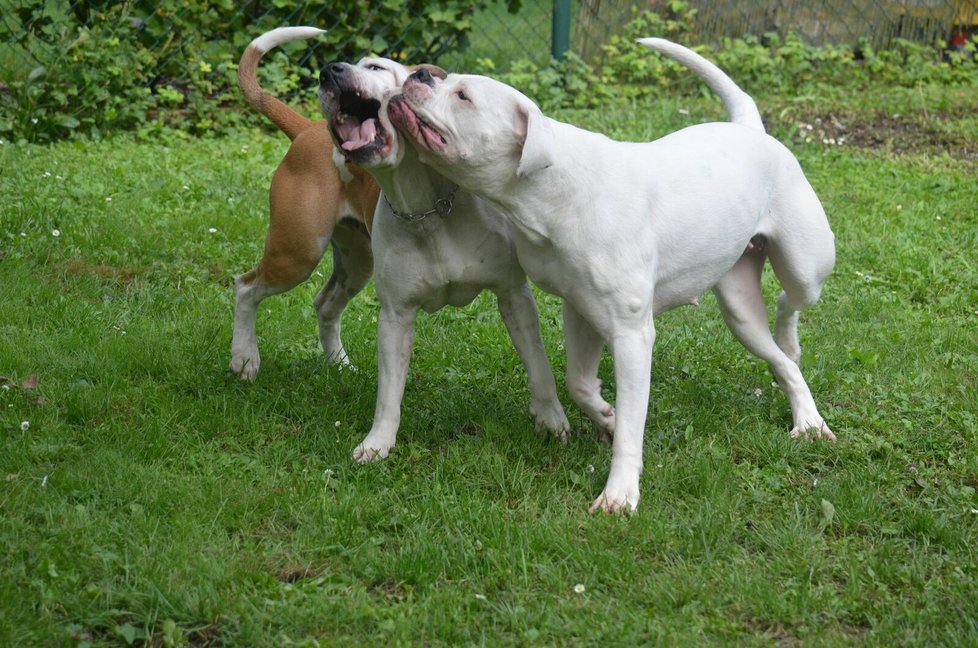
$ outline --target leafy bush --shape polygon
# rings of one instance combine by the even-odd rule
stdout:
[[[39,0],[12,0],[13,8],[0,17],[0,42],[7,42],[4,60],[11,62],[0,91],[0,135],[36,141],[49,141],[80,133],[96,137],[120,129],[149,129],[172,126],[195,133],[207,133],[234,125],[243,115],[222,108],[239,100],[234,77],[238,58],[252,37],[277,26],[307,24],[328,28],[330,36],[314,46],[314,58],[290,62],[284,54],[271,55],[262,70],[263,85],[279,95],[313,83],[321,63],[331,60],[355,60],[369,53],[407,60],[432,60],[451,48],[464,46],[474,11],[494,1],[426,0],[368,2],[313,0],[298,4],[279,0],[270,3],[196,0],[77,1],[70,3]],[[519,9],[520,0],[505,0],[510,12]]]
[[[278,0],[269,3],[195,0],[72,1],[10,0],[15,6],[0,17],[0,62],[16,61],[0,86],[0,137],[46,142],[78,134],[99,137],[123,128],[147,134],[166,127],[194,134],[221,133],[245,120],[264,124],[252,111],[226,109],[241,106],[235,78],[237,60],[247,43],[261,32],[283,24],[314,24],[330,29],[329,37],[309,44],[314,56],[296,60],[283,51],[270,54],[262,67],[262,85],[277,96],[287,96],[314,83],[320,65],[329,60],[354,60],[369,52],[402,60],[435,60],[449,49],[463,47],[473,27],[473,12],[501,0],[450,0],[366,3],[313,0],[299,4]],[[697,49],[729,73],[747,92],[793,92],[823,84],[915,86],[922,83],[978,84],[975,40],[956,53],[899,39],[886,51],[876,51],[865,42],[855,46],[809,46],[796,34],[726,39],[716,47],[697,45]],[[631,21],[605,44],[600,61],[586,61],[573,53],[544,67],[522,60],[507,70],[496,70],[492,60],[480,59],[481,69],[519,88],[549,110],[563,107],[586,108],[650,97],[666,86],[672,92],[707,92],[701,82],[680,65],[634,44],[636,38],[653,35],[696,45],[695,12],[684,0],[667,0],[654,12],[632,8]],[[511,13],[520,9],[521,0],[503,0]]]

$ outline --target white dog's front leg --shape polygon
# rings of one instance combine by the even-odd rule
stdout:
[[[601,397],[601,382],[597,376],[604,341],[594,328],[565,300],[563,309],[565,344],[567,359],[567,387],[573,399],[592,422],[596,434],[599,440],[610,444],[615,436],[615,408]]]
[[[354,451],[353,456],[355,460],[362,463],[386,457],[395,443],[400,419],[400,408],[405,386],[415,332],[416,309],[387,309],[382,306],[378,320],[378,389],[374,420],[371,430]]]
[[[545,351],[541,334],[538,311],[528,285],[524,283],[518,290],[496,292],[497,304],[512,341],[522,361],[527,374],[531,398],[530,415],[538,429],[545,431],[561,443],[565,443],[570,426],[557,394],[555,380]]]
[[[611,342],[617,387],[616,392],[616,426],[612,447],[612,457],[609,478],[603,491],[588,510],[592,513],[599,509],[610,513],[619,512],[635,512],[639,501],[639,478],[642,472],[644,430],[648,408],[653,344],[655,335],[653,326],[650,320],[648,325],[637,330],[625,331],[615,336]]]

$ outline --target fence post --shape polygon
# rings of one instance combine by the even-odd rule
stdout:
[[[552,55],[554,59],[562,60],[569,48],[571,12],[571,0],[553,0],[553,7],[552,36]]]

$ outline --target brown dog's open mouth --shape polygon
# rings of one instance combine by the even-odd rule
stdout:
[[[403,95],[398,95],[391,98],[388,107],[388,114],[392,123],[413,140],[433,151],[439,151],[444,150],[447,144],[445,137],[436,129],[421,118],[407,103]]]

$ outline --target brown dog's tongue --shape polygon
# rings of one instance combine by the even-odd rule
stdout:
[[[342,143],[342,148],[347,151],[358,149],[371,143],[376,135],[377,131],[377,119],[368,119],[358,127],[353,126],[348,129],[340,129],[339,134],[345,139]]]

